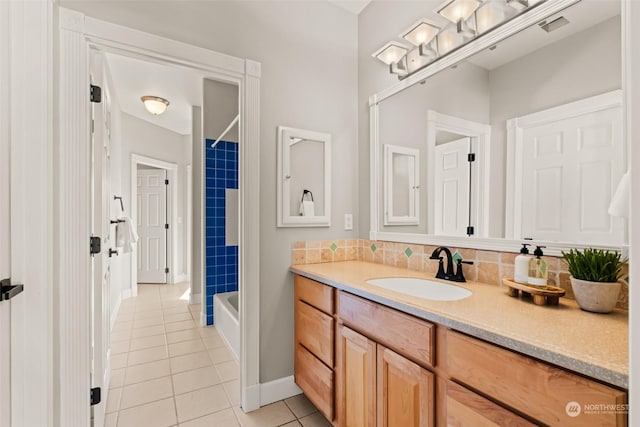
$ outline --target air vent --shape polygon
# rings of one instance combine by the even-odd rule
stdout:
[[[549,33],[558,29],[570,23],[569,22],[568,20],[562,16],[549,22],[545,21],[540,22],[538,25],[544,30]]]

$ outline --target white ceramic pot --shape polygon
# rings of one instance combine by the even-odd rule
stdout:
[[[620,282],[594,282],[577,279],[572,276],[570,278],[574,295],[578,305],[584,310],[599,313],[609,313],[615,308],[621,286]]]

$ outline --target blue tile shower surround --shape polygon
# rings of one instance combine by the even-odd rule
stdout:
[[[213,296],[217,293],[229,292],[238,290],[238,246],[227,246],[225,240],[225,197],[226,189],[238,189],[238,144],[230,141],[220,141],[213,150],[210,145],[215,141],[205,139],[205,195],[206,199],[205,208],[205,242],[206,270],[205,297],[207,320],[207,324],[211,326],[214,322]]]

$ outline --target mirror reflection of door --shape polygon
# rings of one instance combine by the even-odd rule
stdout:
[[[420,187],[419,160],[419,150],[403,147],[385,144],[385,171],[384,175],[385,183],[385,225],[419,225],[419,191]]]
[[[313,216],[324,216],[324,175],[325,171],[324,158],[324,142],[294,137],[289,137],[289,143],[290,147],[289,151],[290,161],[290,192],[291,196],[289,206],[289,215],[296,216],[301,214],[301,204],[304,190],[310,191],[313,198]],[[307,195],[303,198],[307,201],[311,201],[311,195]]]
[[[470,199],[470,169],[468,159],[471,147],[471,138],[465,137],[436,145],[435,152],[435,180],[434,185],[435,199],[434,220],[435,234],[455,236],[466,236],[470,219],[469,215]]]

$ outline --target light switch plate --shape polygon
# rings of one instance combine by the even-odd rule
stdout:
[[[344,217],[344,230],[352,230],[353,228],[353,219],[352,214],[345,214]]]

